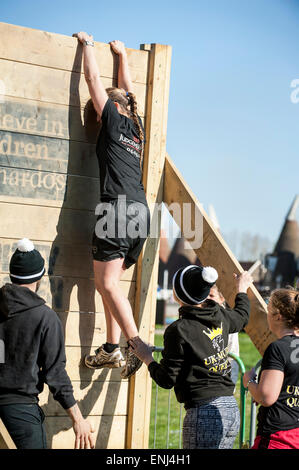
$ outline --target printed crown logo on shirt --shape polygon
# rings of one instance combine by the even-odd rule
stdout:
[[[210,339],[212,342],[214,338],[219,335],[222,335],[223,330],[222,325],[222,323],[221,322],[221,326],[217,328],[211,328],[213,329],[208,328],[208,331],[203,330],[203,333],[207,335]]]

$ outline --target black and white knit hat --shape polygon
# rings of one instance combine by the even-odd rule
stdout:
[[[36,250],[33,243],[29,239],[25,238],[17,242],[17,248],[11,258],[9,267],[10,271],[10,278],[13,283],[18,284],[30,284],[35,282],[39,280],[43,276],[45,272],[45,267],[44,269],[45,262],[39,251]]]
[[[218,272],[212,267],[203,267],[195,265],[190,265],[184,268],[180,268],[175,274],[173,278],[173,291],[178,300],[188,305],[196,305],[202,303],[208,296],[212,287],[218,278]]]

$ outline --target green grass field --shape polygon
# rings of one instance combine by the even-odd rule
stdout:
[[[181,424],[185,414],[184,407],[180,406],[177,401],[173,390],[169,391],[158,387],[158,395],[156,383],[152,382],[152,397],[151,416],[150,435],[149,448],[166,449],[166,448],[175,449],[180,448],[180,422]],[[239,333],[240,357],[243,362],[246,369],[247,370],[256,364],[261,357],[257,350],[246,333]],[[250,412],[251,398],[248,392],[246,400],[246,419],[245,417],[246,440],[250,439],[249,438]],[[236,385],[235,396],[238,403],[240,403],[240,382],[241,374],[239,374],[239,378]],[[155,346],[163,346],[163,334],[156,334],[155,339]],[[234,448],[239,448],[239,435],[237,437]],[[156,352],[156,360],[160,360]],[[155,429],[155,415],[156,417],[156,432]]]

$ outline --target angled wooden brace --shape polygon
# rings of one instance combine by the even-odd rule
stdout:
[[[0,418],[0,449],[16,449],[16,447],[2,420]]]
[[[218,272],[219,277],[217,283],[226,300],[230,306],[234,305],[235,294],[233,278],[233,273],[240,274],[244,270],[231,251],[219,232],[215,230],[208,216],[202,206],[193,193],[172,161],[169,155],[166,155],[164,177],[164,202],[170,210],[186,241],[192,243],[197,236],[197,247],[192,247],[203,265],[212,265]],[[245,330],[258,350],[262,354],[268,345],[276,339],[274,335],[269,330],[267,322],[267,306],[254,285],[248,291],[251,307],[250,320]]]

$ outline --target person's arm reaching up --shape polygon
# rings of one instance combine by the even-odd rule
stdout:
[[[241,331],[246,325],[248,323],[250,310],[250,303],[247,295],[247,291],[253,281],[252,277],[249,273],[245,271],[239,275],[234,274],[237,296],[236,294],[235,305],[233,309],[225,309],[225,314],[227,318],[230,322],[230,326],[229,333],[233,333]]]
[[[97,64],[94,52],[94,47],[90,45],[86,45],[86,41],[93,42],[93,37],[84,32],[74,33],[73,36],[78,38],[78,40],[82,43],[83,47],[83,66],[85,78],[88,86],[90,95],[95,109],[100,118],[103,110],[108,98],[108,96],[104,86],[101,80],[100,75],[99,69]]]
[[[110,42],[113,52],[117,54],[119,59],[118,72],[118,87],[123,89],[128,92],[132,92],[133,90],[131,76],[128,64],[127,55],[124,43],[118,40]]]

